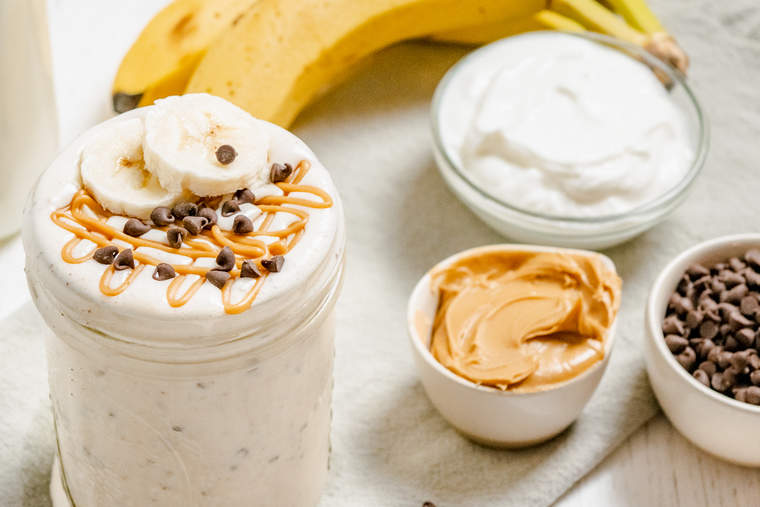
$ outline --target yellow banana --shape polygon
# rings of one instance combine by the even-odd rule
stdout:
[[[543,9],[529,16],[515,19],[502,20],[484,25],[466,28],[434,35],[430,38],[435,41],[478,45],[521,33],[532,31],[544,30],[585,31],[585,27],[576,21],[551,10]]]
[[[113,87],[114,108],[117,112],[152,103],[156,98],[182,93],[193,71],[210,44],[215,39],[258,0],[176,0],[159,12],[145,27],[122,61],[116,75]]]
[[[619,14],[633,27],[645,33],[660,33],[666,31],[644,0],[605,0],[612,10]]]
[[[230,100],[256,116],[287,127],[302,109],[319,93],[335,83],[345,69],[373,52],[399,41],[480,24],[517,15],[515,11],[536,12],[545,6],[545,0],[524,0],[516,1],[494,0],[386,0],[363,1],[348,0],[258,0],[238,22],[211,45],[190,79],[186,92],[207,92]]]

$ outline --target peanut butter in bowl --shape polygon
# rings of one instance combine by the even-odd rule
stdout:
[[[455,374],[476,384],[513,392],[533,392],[546,390],[580,375],[604,359],[607,339],[620,304],[621,280],[599,255],[576,251],[550,250],[545,251],[485,249],[472,251],[434,269],[430,275],[431,288],[439,297],[431,332],[430,351],[435,360]]]

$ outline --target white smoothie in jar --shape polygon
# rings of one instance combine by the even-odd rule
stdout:
[[[36,304],[52,331],[47,338],[49,378],[60,464],[51,485],[55,507],[144,506],[184,506],[316,505],[327,475],[334,334],[332,311],[341,283],[345,237],[341,202],[329,174],[303,142],[279,127],[255,119],[221,99],[195,94],[136,110],[96,126],[65,150],[42,176],[27,204],[23,229],[29,285]],[[122,207],[136,213],[157,200],[172,207],[199,202],[216,213],[217,225],[190,219],[180,246],[173,246],[166,231],[180,222],[159,226],[158,219],[139,217],[147,232],[126,234],[127,214],[113,211]],[[120,254],[113,261],[102,252],[114,245]],[[235,157],[220,156],[222,145],[233,146]],[[111,173],[100,173],[112,158],[119,167]],[[243,182],[253,195],[233,191]],[[216,256],[226,244],[233,257]],[[140,179],[124,173],[137,167]],[[201,223],[205,227],[193,234],[192,226]],[[208,188],[223,195],[203,194]],[[113,133],[125,134],[108,142]]]
[[[574,35],[554,32],[538,32],[505,39],[481,49],[466,59],[448,84],[440,104],[439,128],[442,141],[466,177],[485,192],[501,202],[529,212],[562,217],[597,217],[624,213],[655,199],[677,185],[689,170],[695,151],[689,132],[685,115],[671,99],[667,90],[650,68],[618,50]]]

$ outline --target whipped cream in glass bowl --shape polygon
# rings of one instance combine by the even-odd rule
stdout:
[[[434,98],[432,117],[435,157],[446,183],[474,212],[502,234],[522,241],[598,249],[620,243],[652,226],[677,207],[701,168],[707,151],[708,127],[694,95],[677,72],[637,47],[601,35],[554,32],[534,32],[504,39],[476,50],[453,67],[440,83]]]
[[[328,172],[304,143],[282,128],[257,120],[221,99],[202,94],[175,98],[124,114],[91,129],[62,153],[40,179],[26,206],[23,233],[29,285],[36,305],[51,329],[46,344],[58,453],[51,489],[55,507],[186,505],[248,506],[254,498],[263,505],[315,505],[327,476],[334,335],[333,308],[342,281],[345,236],[341,202]]]

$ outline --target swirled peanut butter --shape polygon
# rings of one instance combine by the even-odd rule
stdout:
[[[440,297],[432,329],[431,352],[439,362],[458,375],[478,384],[516,391],[538,391],[577,376],[604,357],[607,334],[619,307],[621,279],[596,256],[561,252],[529,252],[487,249],[475,252],[433,272],[431,277],[432,285]]]

